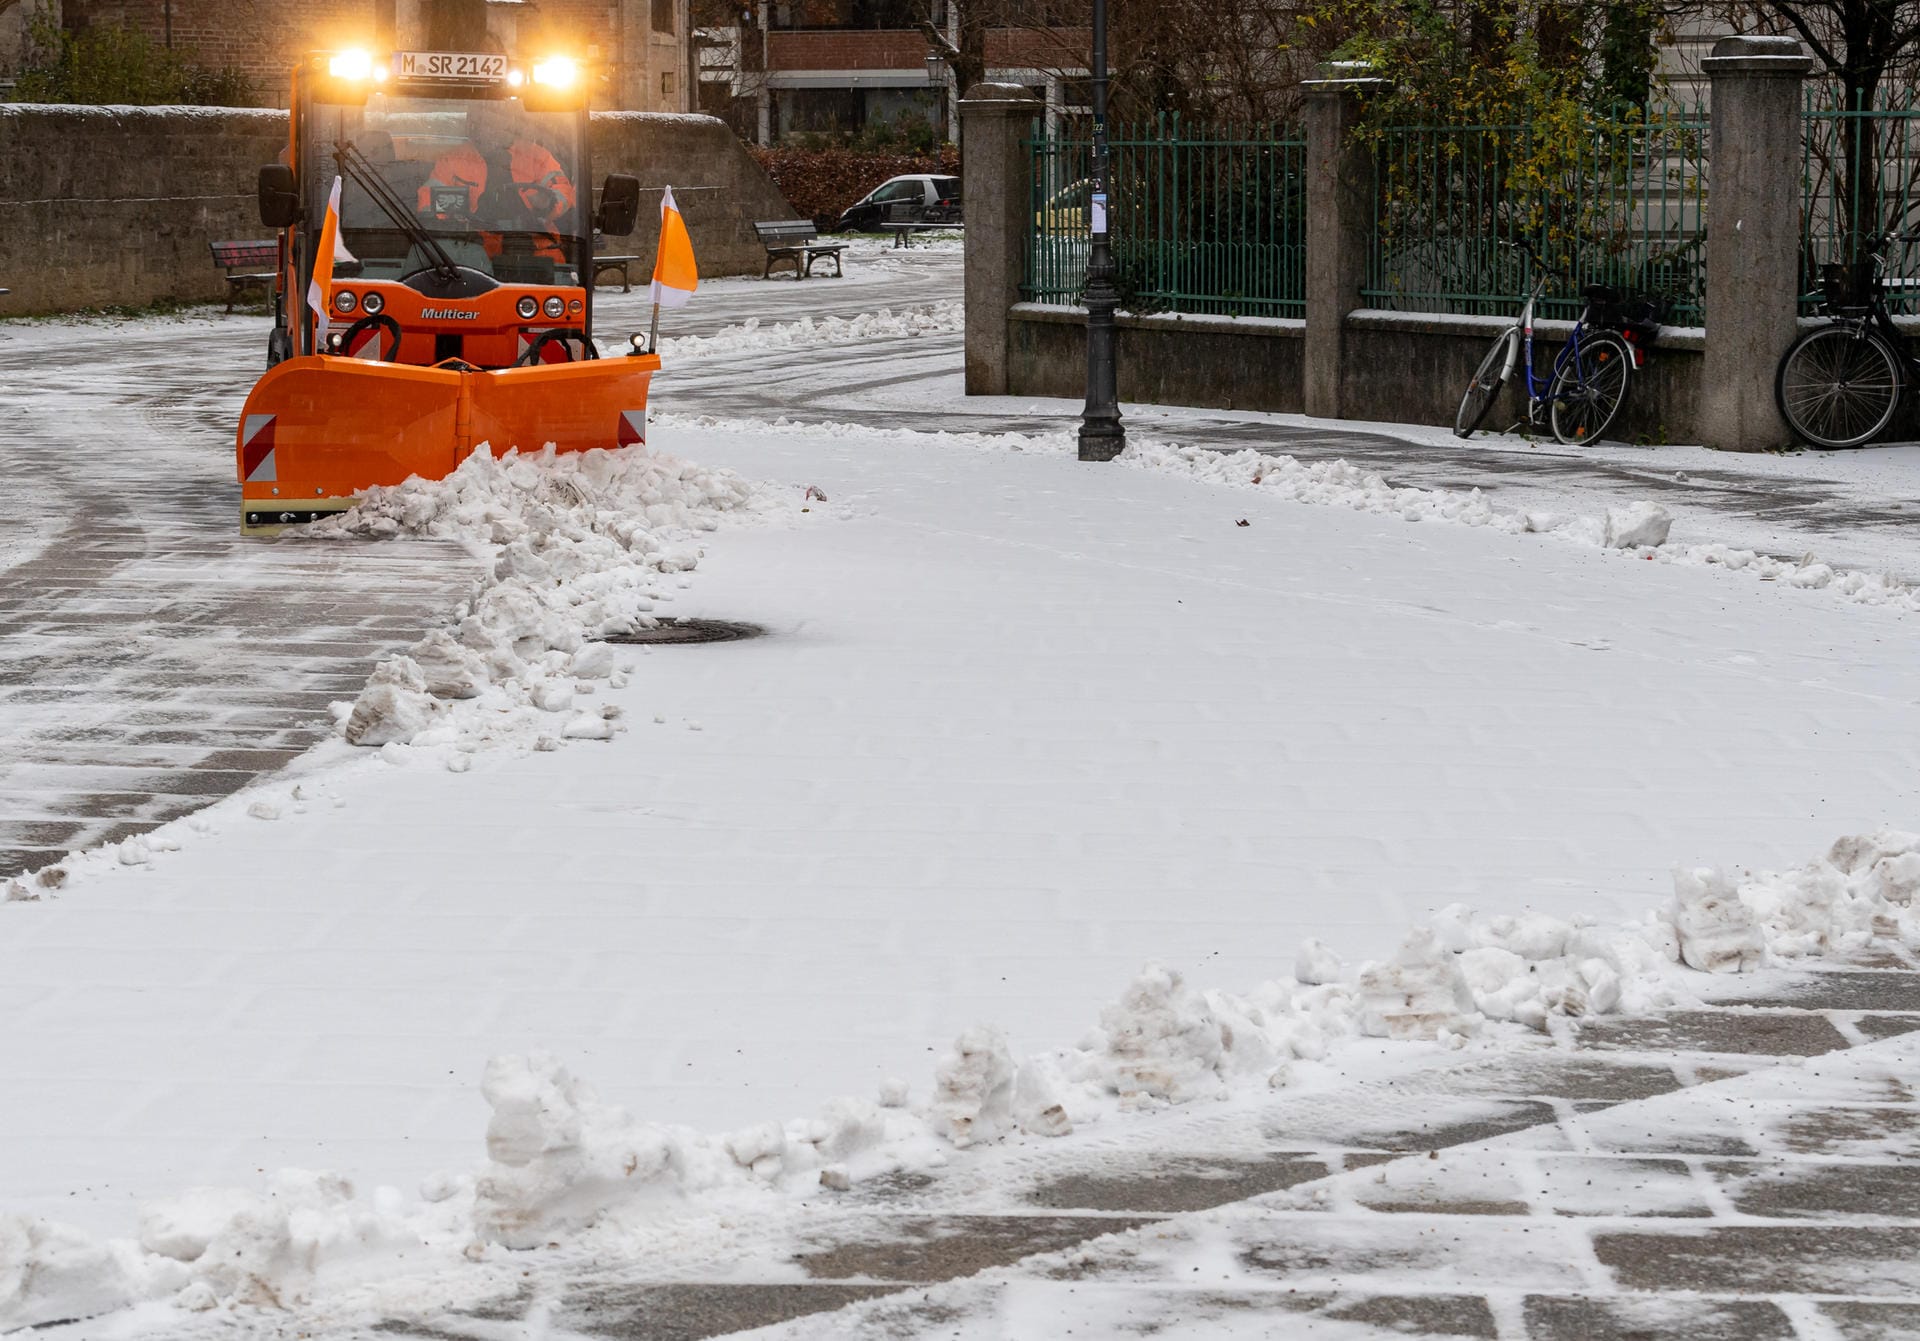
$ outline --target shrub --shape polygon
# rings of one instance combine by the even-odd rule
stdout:
[[[797,213],[810,218],[822,229],[833,227],[842,211],[892,176],[917,173],[959,174],[960,164],[958,149],[945,144],[936,151],[923,153],[874,151],[848,146],[832,146],[803,138],[770,147],[748,146],[749,151]]]
[[[121,25],[100,25],[74,30],[61,27],[50,6],[41,8],[28,22],[25,60],[16,80],[13,97],[20,102],[151,105],[164,104],[244,106],[254,101],[246,76],[234,69],[208,70],[174,51],[157,46],[144,32]]]

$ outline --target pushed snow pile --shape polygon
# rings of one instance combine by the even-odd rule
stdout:
[[[1477,1004],[1456,955],[1443,950],[1434,931],[1423,929],[1411,933],[1391,963],[1367,965],[1359,974],[1359,1021],[1361,1032],[1371,1036],[1404,1039],[1437,1037],[1441,1029],[1456,1030],[1469,1025]]]
[[[674,362],[746,352],[792,348],[811,350],[823,344],[840,344],[875,338],[901,339],[936,334],[956,334],[964,329],[964,306],[957,300],[946,300],[925,307],[894,312],[889,307],[848,317],[827,316],[764,325],[755,319],[724,329],[711,337],[687,336],[662,341],[663,356]]]
[[[1743,971],[1814,955],[1855,953],[1880,936],[1920,946],[1920,835],[1886,830],[1839,839],[1826,855],[1785,873],[1678,869],[1671,901],[1638,923],[1608,926],[1535,914],[1483,916],[1453,904],[1414,932],[1391,961],[1348,967],[1318,942],[1303,946],[1290,974],[1240,994],[1192,989],[1174,971],[1150,964],[1129,984],[1082,1043],[1015,1061],[1004,1033],[989,1024],[965,1031],[937,1064],[929,1101],[914,1106],[902,1081],[882,1083],[878,1103],[843,1097],[812,1118],[763,1122],[719,1137],[643,1121],[603,1101],[550,1056],[500,1056],[489,1062],[481,1088],[493,1110],[484,1141],[490,1161],[477,1177],[435,1176],[412,1202],[387,1188],[364,1200],[338,1175],[283,1171],[261,1193],[200,1191],[142,1208],[140,1241],[102,1244],[47,1221],[0,1217],[0,1330],[86,1316],[169,1295],[184,1309],[237,1303],[280,1307],[309,1296],[323,1271],[343,1261],[485,1258],[489,1247],[534,1248],[595,1226],[728,1206],[746,1215],[769,1193],[807,1199],[900,1169],[939,1167],[949,1151],[1023,1137],[1060,1137],[1126,1112],[1290,1084],[1298,1066],[1322,1060],[1344,1040],[1369,1036],[1496,1048],[1519,1026],[1546,1032],[1556,1020],[1694,1004],[1701,974]]]
[[[1179,974],[1150,964],[1123,993],[1121,1000],[1103,1011],[1101,1020],[1112,1065],[1112,1084],[1124,1104],[1136,1104],[1149,1098],[1178,1103],[1215,1093],[1221,1088],[1220,1066],[1224,1050],[1222,1026],[1205,999],[1184,984]]]
[[[1750,905],[1742,899],[1733,879],[1717,869],[1676,870],[1674,875],[1675,892],[1669,915],[1675,934],[1679,957],[1687,965],[1703,972],[1738,972],[1759,967],[1765,962],[1767,947]]]
[[[491,741],[520,738],[549,749],[561,739],[609,739],[620,727],[617,708],[586,701],[597,681],[624,682],[610,649],[592,639],[658,623],[657,608],[673,599],[667,579],[695,568],[701,556],[697,540],[726,517],[765,514],[776,506],[774,495],[731,471],[706,469],[637,447],[610,451],[493,455],[477,450],[447,479],[371,489],[356,508],[308,528],[311,535],[421,536],[459,540],[488,549],[493,569],[448,629],[438,630],[376,668],[358,699],[339,713],[342,736],[357,745],[453,746],[466,754]]]
[[[896,1169],[917,1150],[917,1163],[932,1149],[921,1118],[848,1097],[830,1102],[818,1118],[765,1123],[721,1138],[638,1120],[616,1106],[606,1104],[549,1055],[495,1057],[488,1065],[482,1089],[494,1112],[486,1133],[492,1162],[477,1181],[473,1213],[477,1239],[511,1248],[533,1248],[611,1215],[642,1213],[704,1193],[750,1192],[767,1186],[846,1187],[858,1178]]]
[[[127,1244],[100,1244],[74,1228],[39,1219],[0,1215],[0,1332],[83,1318],[124,1307],[149,1292],[144,1285],[149,1276]]]
[[[488,1064],[481,1091],[494,1110],[485,1141],[493,1163],[477,1184],[474,1213],[478,1237],[514,1248],[536,1247],[554,1235],[592,1222],[612,1206],[646,1197],[677,1195],[692,1163],[688,1150],[665,1128],[636,1122],[622,1110],[602,1103],[552,1058],[538,1054],[528,1057],[496,1057]]]
[[[1603,542],[1607,548],[1629,549],[1661,546],[1667,542],[1672,523],[1671,515],[1657,504],[1641,502],[1606,509]]]
[[[1400,517],[1409,521],[1444,521],[1517,533],[1528,529],[1523,519],[1497,511],[1477,489],[1465,493],[1394,486],[1382,476],[1340,460],[1304,463],[1291,456],[1265,454],[1251,450],[1226,453],[1203,448],[1141,441],[1130,445],[1119,459],[1143,468],[1186,474],[1219,483],[1256,486],[1293,502],[1344,507],[1367,513]]]
[[[981,1027],[964,1033],[938,1063],[933,1114],[937,1131],[958,1147],[995,1140],[1011,1128],[1015,1073],[1004,1036],[997,1028]]]
[[[1549,512],[1507,513],[1494,508],[1477,490],[1462,492],[1396,486],[1343,460],[1304,463],[1292,457],[1245,450],[1227,453],[1200,447],[1134,440],[1118,460],[1137,467],[1178,473],[1226,485],[1258,488],[1291,501],[1339,507],[1416,522],[1449,522],[1509,533],[1543,533],[1574,544],[1626,551],[1667,564],[1719,567],[1807,590],[1825,590],[1846,601],[1920,612],[1920,590],[1889,575],[1837,570],[1807,554],[1796,562],[1718,543],[1683,545],[1670,542],[1673,518],[1661,505],[1643,501],[1609,507],[1603,516],[1570,516]]]

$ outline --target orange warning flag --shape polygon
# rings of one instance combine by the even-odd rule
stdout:
[[[308,291],[308,303],[316,315],[315,352],[324,351],[329,331],[330,295],[335,261],[353,262],[355,259],[345,246],[339,234],[339,212],[341,192],[341,180],[337,175],[331,189]]]
[[[664,307],[677,307],[686,303],[697,287],[697,264],[689,235],[669,185],[663,192],[658,249],[651,287],[651,302]]]

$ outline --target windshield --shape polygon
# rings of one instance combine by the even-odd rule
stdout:
[[[427,98],[373,93],[363,107],[314,103],[306,132],[307,200],[325,201],[335,175],[342,175],[341,229],[346,248],[362,263],[362,277],[398,279],[427,267],[431,261],[336,160],[335,142],[350,142],[426,232],[438,240],[454,261],[507,283],[577,284],[583,213],[576,193],[580,156],[577,112],[528,112],[517,99]]]

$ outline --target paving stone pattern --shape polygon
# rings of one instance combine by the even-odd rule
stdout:
[[[477,577],[472,561],[451,544],[385,545],[243,541],[232,535],[182,539],[155,548],[140,527],[83,524],[41,556],[0,573],[0,878],[38,869],[74,849],[125,839],[192,812],[295,759],[329,731],[328,703],[356,696],[378,656],[407,645],[444,618]]]
[[[1174,1109],[1147,1143],[1103,1131],[1005,1162],[863,1186],[808,1213],[777,1279],[749,1279],[710,1263],[706,1279],[686,1279],[687,1263],[530,1261],[529,1284],[480,1306],[378,1318],[380,1336],[480,1341],[539,1309],[560,1335],[686,1341],[756,1329],[784,1337],[1311,1335],[1487,1338],[1491,1341],[1768,1340],[1885,1341],[1920,1332],[1920,973],[1906,952],[1882,947],[1870,968],[1809,973],[1705,1009],[1570,1025],[1534,1046],[1483,1053],[1325,1095],[1273,1098],[1226,1116]],[[1860,1030],[1869,1010],[1887,1031]]]

